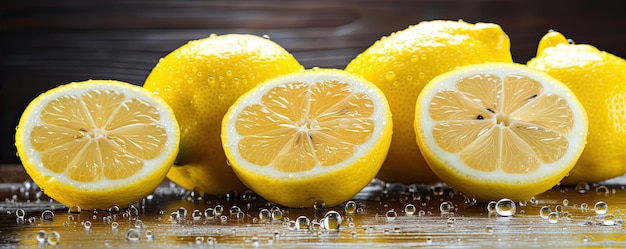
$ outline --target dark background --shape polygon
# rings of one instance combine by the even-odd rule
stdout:
[[[108,1],[0,0],[0,164],[12,164],[20,162],[15,155],[14,140],[15,127],[22,112],[28,103],[40,93],[62,84],[89,79],[115,79],[141,85],[158,59],[190,40],[202,38],[211,34],[240,33],[266,35],[292,53],[307,69],[315,66],[342,68],[354,57],[382,36],[425,20],[444,19],[499,23],[510,38],[514,62],[525,63],[534,56],[539,39],[550,29],[556,30],[578,43],[590,44],[621,57],[626,57],[626,17],[621,1],[605,0],[585,1],[579,0],[531,1],[495,0],[402,0],[380,1],[359,0],[339,1],[296,1],[278,0],[210,1],[188,0],[176,1],[154,0]]]

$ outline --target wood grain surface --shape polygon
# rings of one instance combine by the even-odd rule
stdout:
[[[14,146],[15,126],[23,110],[30,101],[42,92],[62,84],[89,79],[116,79],[140,85],[159,58],[190,40],[206,37],[211,34],[246,33],[268,36],[291,52],[306,67],[331,67],[342,68],[355,56],[381,37],[425,20],[444,19],[499,23],[509,36],[514,60],[523,63],[533,57],[540,37],[550,29],[558,30],[577,43],[587,43],[622,57],[626,57],[626,18],[620,1],[592,1],[574,0],[570,1],[456,0],[398,0],[384,1],[362,0],[332,1],[297,1],[275,0],[210,1],[120,0],[66,1],[0,0],[0,100],[1,106],[0,163],[18,163]]]

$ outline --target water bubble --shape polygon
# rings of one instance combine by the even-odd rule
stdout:
[[[17,209],[15,213],[16,217],[19,219],[24,219],[26,214],[25,210],[23,209]]]
[[[601,195],[608,195],[610,191],[609,192],[609,188],[603,185],[599,185],[601,186],[596,187],[596,194]]]
[[[279,210],[276,210],[272,211],[272,220],[277,221],[275,220],[279,220],[283,218],[283,214],[281,210],[277,209]]]
[[[344,209],[347,215],[348,214],[354,214],[357,208],[357,205],[355,201],[349,201],[347,202],[346,203]]]
[[[196,221],[201,219],[202,217],[202,212],[200,210],[196,209],[192,212],[192,219]]]
[[[234,205],[233,207],[232,205],[229,211],[229,213],[231,217],[236,216],[240,211],[241,213],[241,208],[237,206]]]
[[[143,221],[138,219],[134,222],[136,223],[134,224],[136,228],[142,228],[144,225]]]
[[[308,229],[310,225],[310,219],[307,217],[303,215],[302,215],[298,217],[297,217],[295,221],[296,229],[301,231],[308,230]]]
[[[326,203],[322,200],[318,200],[314,202],[313,208],[316,210],[322,210],[326,208]]]
[[[322,224],[321,224],[324,229],[331,231],[335,231],[339,230],[343,219],[341,215],[337,212],[333,210],[331,210],[326,213],[322,219]]]
[[[78,206],[71,206],[73,207],[69,207],[68,212],[70,214],[76,214],[81,212],[81,208]]]
[[[292,231],[296,230],[296,226],[297,226],[295,221],[291,220],[292,221],[288,221],[287,224],[287,229]]]
[[[221,215],[220,218],[220,222],[225,223],[227,222],[228,218],[226,215]]]
[[[148,240],[152,240],[154,238],[154,234],[153,230],[151,230],[149,229],[145,231],[145,235]]]
[[[216,205],[214,208],[214,212],[215,216],[219,216],[222,215],[223,211],[224,211],[224,207],[220,205]]]
[[[103,241],[105,242],[104,243],[106,247],[111,247],[112,246],[111,241],[112,240],[107,239]]]
[[[120,210],[120,208],[118,206],[114,205],[115,206],[111,206],[108,210],[110,214],[118,214]]]
[[[208,237],[206,240],[207,244],[210,245],[215,245],[217,243],[217,239],[213,237]]]
[[[259,211],[259,219],[263,222],[269,221],[271,218],[271,212],[267,209],[264,208]]]
[[[133,205],[131,205],[128,209],[127,213],[131,216],[137,216],[139,214],[139,210]]]
[[[388,221],[392,221],[396,219],[397,215],[396,211],[393,209],[386,211],[386,217]]]
[[[215,84],[215,78],[213,76],[209,76],[207,80],[207,81],[209,85],[210,86],[214,86]]]
[[[490,233],[494,233],[494,230],[492,226],[491,225],[487,225],[486,227],[485,225],[485,230],[486,232],[492,234]]]
[[[549,214],[552,212],[549,206],[543,206],[540,210],[540,217],[543,218],[548,218]]]
[[[126,239],[129,241],[139,241],[141,238],[141,234],[139,230],[137,229],[129,229],[126,234]]]
[[[112,230],[117,230],[119,227],[119,223],[117,222],[112,222],[111,225]]]
[[[590,185],[586,182],[579,182],[575,187],[574,189],[579,193],[583,194],[588,192],[590,189]]]
[[[511,216],[515,214],[516,212],[516,207],[515,202],[509,199],[505,198],[500,200],[496,203],[496,213],[501,216]]]
[[[93,224],[89,221],[84,221],[86,222],[83,222],[84,229],[87,230],[91,229],[92,225]]]
[[[444,201],[446,202],[442,202],[439,207],[441,214],[447,214],[452,212],[454,207],[454,205],[449,201]]]
[[[39,230],[41,231],[38,231],[35,237],[38,243],[45,243],[47,238],[47,233],[43,230]]]
[[[407,204],[404,209],[406,214],[409,215],[413,215],[415,213],[417,209],[415,205],[413,204]]]
[[[47,236],[47,241],[49,245],[57,245],[59,243],[60,239],[60,234],[58,232],[54,231],[53,232],[52,231],[48,237]]]
[[[553,224],[558,223],[559,217],[558,213],[556,212],[551,212],[548,216],[547,218],[549,222]]]
[[[533,205],[538,205],[539,203],[537,199],[533,196],[533,197],[530,198],[529,202]]]
[[[385,79],[389,81],[393,81],[395,78],[395,72],[391,70],[389,70],[385,75]]]
[[[210,208],[205,209],[204,213],[206,221],[207,220],[211,220],[215,218],[215,216],[216,216],[213,208],[209,207]]]
[[[426,214],[427,213],[423,210],[419,210],[418,212],[418,216],[425,216]]]
[[[586,212],[588,209],[588,204],[586,203],[581,203],[580,206],[581,212]]]
[[[602,201],[598,201],[595,205],[594,208],[595,213],[599,215],[603,215],[607,213],[609,208],[607,204],[606,203]]]
[[[612,226],[616,224],[615,217],[615,216],[611,214],[606,214],[608,215],[604,215],[602,219],[602,224],[606,226]]]
[[[561,205],[557,205],[556,207],[555,205],[555,212],[556,212],[560,214],[564,213],[563,212],[563,207]]]
[[[495,213],[496,211],[496,206],[497,202],[495,201],[490,201],[487,205],[487,209],[489,213]]]
[[[563,202],[563,206],[568,206],[569,204],[569,200],[567,199],[563,199],[562,204]]]

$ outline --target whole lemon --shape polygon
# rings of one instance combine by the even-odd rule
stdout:
[[[572,89],[587,111],[589,119],[589,131],[587,144],[579,160],[567,177],[563,179],[562,184],[570,185],[582,182],[594,183],[612,178],[626,173],[626,60],[598,49],[588,44],[571,44],[561,33],[554,31],[549,31],[540,41],[537,52],[537,56],[528,62],[528,66],[545,72],[559,80]]]
[[[423,158],[415,140],[415,132],[413,127],[416,99],[423,87],[436,76],[449,71],[459,66],[489,62],[512,62],[509,39],[498,24],[480,23],[473,24],[462,21],[435,20],[423,22],[392,34],[377,41],[348,64],[345,70],[362,76],[377,85],[384,93],[388,99],[393,116],[393,137],[388,155],[378,175],[382,180],[407,184],[422,182],[436,182],[437,178]]]
[[[233,172],[228,163],[221,144],[220,134],[222,117],[238,97],[259,83],[274,77],[303,69],[303,67],[291,54],[278,44],[270,40],[259,36],[246,34],[228,34],[226,35],[212,35],[207,38],[191,41],[168,54],[152,69],[143,86],[163,98],[173,109],[181,129],[180,150],[174,165],[167,174],[168,178],[184,188],[207,194],[224,194],[233,191],[241,191],[246,189]]]

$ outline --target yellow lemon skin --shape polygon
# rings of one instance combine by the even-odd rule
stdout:
[[[345,70],[364,77],[378,86],[385,93],[390,105],[394,120],[393,137],[390,150],[378,176],[382,180],[406,184],[417,183],[431,183],[438,180],[423,158],[415,141],[415,133],[413,129],[415,102],[422,88],[434,77],[460,66],[488,62],[512,62],[509,39],[499,25],[490,23],[478,23],[474,24],[458,21],[435,20],[423,22],[392,34],[377,41],[348,64]]]
[[[238,179],[228,164],[220,142],[220,131],[221,121],[229,106],[242,94],[260,82],[284,74],[304,69],[302,65],[287,51],[278,44],[268,39],[259,36],[246,34],[229,34],[225,35],[212,35],[206,38],[191,41],[173,51],[158,62],[146,79],[143,87],[162,97],[172,107],[181,127],[181,139],[180,152],[173,167],[168,174],[168,178],[184,188],[207,194],[224,194],[234,191],[242,191],[247,189]]]
[[[545,72],[564,83],[573,91],[585,108],[589,117],[589,133],[586,147],[576,165],[569,174],[561,183],[565,185],[572,185],[582,182],[595,183],[622,175],[626,172],[626,61],[622,58],[600,50],[588,44],[571,44],[560,32],[550,31],[541,40],[538,47],[537,56],[526,63],[530,67]]]
[[[249,98],[266,88],[270,88],[271,83],[289,77],[300,74],[305,74],[315,78],[317,73],[323,77],[329,75],[338,75],[349,78],[355,78],[367,85],[372,96],[380,96],[381,102],[376,103],[376,108],[381,108],[381,113],[386,113],[385,116],[373,117],[381,120],[382,128],[372,137],[377,137],[374,146],[361,148],[357,150],[364,150],[363,156],[359,158],[352,157],[345,162],[341,162],[341,168],[336,170],[325,170],[321,173],[297,172],[283,178],[271,176],[262,172],[247,169],[242,163],[233,159],[239,157],[234,149],[225,149],[227,157],[231,159],[232,168],[244,184],[268,201],[295,208],[311,207],[322,204],[328,207],[336,206],[352,198],[371,182],[375,177],[387,154],[391,141],[393,124],[390,109],[383,93],[375,86],[359,77],[342,71],[338,69],[313,69],[286,75],[280,78],[272,80],[266,84],[261,84],[239,98],[224,117],[222,128],[222,136],[224,147],[228,146],[228,134],[235,133],[233,126],[229,125],[236,116],[234,112],[238,105],[244,105]],[[316,166],[319,167],[338,167],[334,165],[330,166]]]
[[[178,151],[179,139],[179,129],[177,123],[173,122],[168,124],[175,133],[173,133],[175,143],[162,153],[168,153],[161,165],[157,167],[145,177],[134,178],[134,180],[121,183],[112,183],[110,187],[98,188],[93,188],[90,183],[72,184],[64,181],[54,174],[47,174],[45,169],[35,160],[26,156],[32,146],[28,144],[29,138],[25,138],[28,132],[25,128],[34,114],[33,112],[52,94],[78,87],[82,87],[91,84],[128,88],[128,91],[137,91],[152,95],[140,87],[123,82],[112,80],[91,80],[82,82],[76,82],[57,87],[35,98],[24,111],[16,130],[16,144],[17,152],[27,173],[46,195],[69,207],[79,207],[84,210],[107,210],[114,205],[120,208],[128,207],[149,195],[161,184],[175,159]],[[154,100],[161,104],[161,108],[170,113],[174,117],[173,111],[168,107],[166,103],[157,96],[153,96]]]

